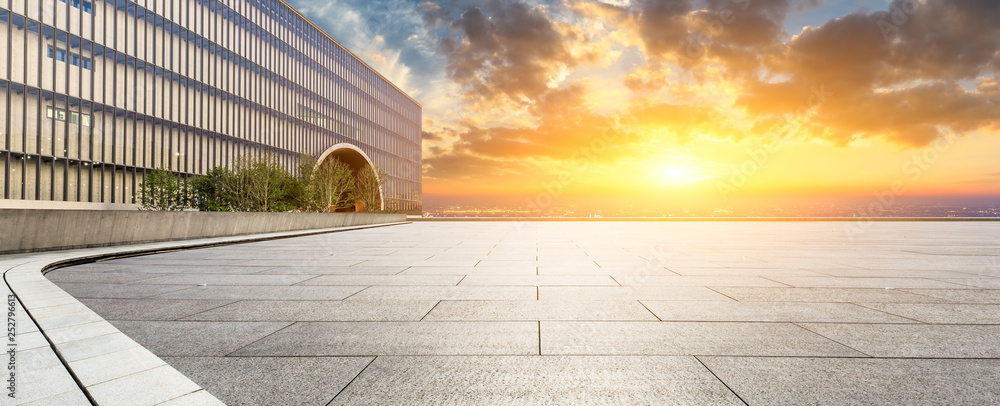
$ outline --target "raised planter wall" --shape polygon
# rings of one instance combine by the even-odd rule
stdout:
[[[144,243],[162,241],[231,236],[401,222],[406,221],[406,214],[334,213],[252,213],[132,211],[0,209],[0,254]]]

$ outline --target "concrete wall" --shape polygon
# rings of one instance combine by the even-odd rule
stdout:
[[[406,221],[406,214],[330,213],[247,213],[73,210],[42,210],[0,209],[0,254],[115,245],[278,232],[389,223]]]

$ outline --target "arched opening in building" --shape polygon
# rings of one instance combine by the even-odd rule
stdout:
[[[346,164],[356,176],[361,171],[371,171],[376,174],[376,170],[370,158],[359,148],[351,144],[341,143],[330,147],[318,158],[316,165],[317,168],[329,159],[336,159]],[[365,210],[364,206],[356,202],[354,207],[337,208],[337,212],[361,211]],[[378,210],[384,210],[385,205],[384,190],[379,189],[379,205]]]

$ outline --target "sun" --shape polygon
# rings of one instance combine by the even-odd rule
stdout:
[[[681,185],[697,182],[709,178],[705,174],[698,170],[687,165],[673,164],[669,164],[657,168],[656,173],[657,177],[663,182],[668,184]]]

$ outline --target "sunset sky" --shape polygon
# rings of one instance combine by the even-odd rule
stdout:
[[[974,196],[1000,195],[1000,4],[995,0],[734,0],[504,1],[290,0],[291,4],[424,105],[423,185],[425,197],[554,197],[555,202],[599,196],[620,196],[637,201],[721,204],[738,199],[867,196],[875,194]]]

